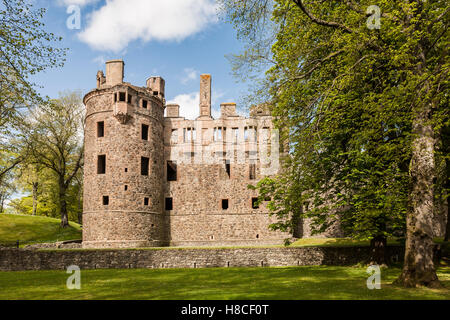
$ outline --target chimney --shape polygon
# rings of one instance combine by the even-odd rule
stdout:
[[[200,117],[206,117],[211,118],[211,75],[207,74],[203,74],[201,75],[200,76]]]
[[[123,83],[124,73],[124,64],[123,60],[111,60],[106,62],[106,85],[114,86],[114,85],[118,84]]]
[[[166,112],[166,117],[171,118],[175,118],[179,117],[179,105],[175,104],[169,104],[166,106],[167,114]]]

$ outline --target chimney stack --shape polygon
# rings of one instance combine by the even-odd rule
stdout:
[[[111,60],[106,62],[106,85],[114,86],[114,85],[118,84],[123,83],[124,75],[124,64],[123,60]]]
[[[207,74],[203,74],[201,75],[200,76],[200,117],[206,117],[211,118],[211,75]]]

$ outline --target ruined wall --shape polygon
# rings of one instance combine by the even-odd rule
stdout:
[[[172,198],[173,210],[166,210],[168,215],[167,220],[170,227],[171,245],[215,245],[270,244],[281,243],[291,235],[282,232],[269,230],[269,225],[277,220],[269,216],[265,201],[256,208],[252,208],[252,199],[258,196],[257,191],[248,188],[249,183],[254,185],[270,172],[271,163],[262,164],[261,155],[270,153],[271,146],[268,140],[273,129],[270,116],[247,118],[237,116],[235,112],[235,104],[226,104],[219,119],[206,119],[188,120],[178,117],[165,118],[164,133],[166,168],[165,185],[165,197]],[[176,163],[177,171],[176,181],[167,181],[167,160]],[[228,201],[225,209],[222,205],[223,200]],[[220,127],[221,133],[216,132]]]
[[[43,270],[63,270],[72,265],[78,265],[81,269],[112,268],[185,268],[216,267],[256,267],[279,266],[330,265],[353,265],[359,262],[367,262],[370,252],[369,247],[333,247],[287,248],[282,247],[278,248],[251,248],[193,249],[179,249],[173,248],[165,249],[127,250],[84,250],[44,251],[13,249],[0,249],[0,271]],[[403,258],[404,251],[403,247],[386,247],[388,261],[397,262]]]

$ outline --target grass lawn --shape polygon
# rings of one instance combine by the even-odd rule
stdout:
[[[81,270],[81,290],[67,290],[66,281],[69,275],[62,271],[0,272],[0,299],[169,299],[275,299],[429,299],[450,299],[450,267],[439,267],[438,275],[444,285],[443,289],[430,289],[424,288],[406,289],[389,284],[401,273],[399,268],[382,269],[382,284],[380,290],[370,290],[366,288],[367,268],[353,267],[305,266],[303,267],[242,268],[171,269],[135,269]]]
[[[78,224],[71,222],[69,227],[65,228],[60,228],[60,220],[41,216],[33,216],[9,214],[0,214],[0,243],[11,243],[16,241],[32,243],[33,242],[49,242],[81,239],[81,229]]]

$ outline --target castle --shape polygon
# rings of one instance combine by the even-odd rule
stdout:
[[[267,200],[259,204],[257,191],[247,188],[265,176],[275,174],[279,167],[279,145],[270,114],[263,106],[253,107],[248,118],[237,115],[235,103],[221,103],[220,118],[214,119],[211,115],[211,75],[200,75],[199,117],[192,121],[179,116],[179,105],[165,103],[165,80],[160,77],[149,77],[144,88],[124,82],[124,62],[120,60],[106,61],[106,77],[102,71],[97,72],[97,88],[86,94],[83,101],[86,107],[85,130],[85,142],[83,240],[83,248],[124,248],[128,247],[254,245],[278,244],[291,235],[283,232],[270,230],[269,225],[277,219],[268,215]]]

